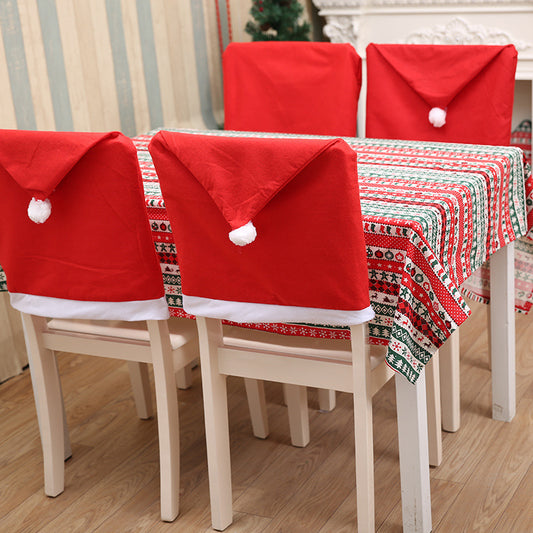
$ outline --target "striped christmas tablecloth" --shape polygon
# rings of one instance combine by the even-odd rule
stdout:
[[[515,242],[515,308],[517,312],[528,313],[533,305],[533,263],[531,259],[533,255],[533,184],[531,179],[526,184],[526,190],[529,233]],[[462,292],[474,300],[484,303],[490,303],[490,260],[465,281],[462,287]],[[511,135],[511,146],[522,148],[526,165],[531,165],[531,143],[532,129],[531,120],[526,119],[521,122]],[[532,172],[529,167],[527,173]]]
[[[525,235],[528,229],[525,184],[531,184],[531,175],[526,175],[522,151],[513,147],[495,147],[406,141],[347,138],[348,144],[357,152],[359,181],[364,229],[367,248],[371,302],[377,317],[369,324],[370,343],[387,345],[387,363],[414,383],[421,370],[438,348],[469,315],[470,311],[462,296],[460,287],[495,251]],[[144,180],[146,201],[156,249],[160,259],[169,307],[173,316],[187,316],[182,308],[178,257],[152,162],[147,147],[154,132],[134,138]],[[251,327],[278,333],[333,338],[349,338],[347,328],[301,324],[258,324]],[[527,264],[526,270],[533,267],[533,246],[518,257]],[[197,131],[202,134],[256,136],[261,134],[220,131]],[[527,278],[532,288],[533,279]]]

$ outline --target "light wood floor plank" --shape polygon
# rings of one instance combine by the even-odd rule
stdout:
[[[533,456],[533,401],[523,400],[512,423],[494,422],[494,426],[498,426],[499,430],[493,439],[482,441],[478,451],[484,458],[477,463],[477,467],[465,483],[460,495],[449,509],[441,525],[443,532],[457,523],[456,516],[464,516],[462,523],[465,531],[499,531],[496,527],[501,517],[525,476],[531,464]],[[528,512],[525,508],[522,512]]]
[[[0,385],[0,531],[12,533],[73,532],[205,533],[211,531],[200,375],[199,369],[194,369],[192,388],[179,392],[182,460],[180,517],[172,524],[160,522],[157,429],[157,420],[139,421],[131,394],[127,366],[118,361],[62,354],[59,359],[74,457],[66,463],[66,492],[54,499],[44,496],[41,448],[28,370]],[[461,328],[461,429],[456,433],[443,433],[443,464],[431,470],[433,532],[524,533],[533,531],[533,342],[533,317],[517,315],[517,416],[510,424],[491,420],[491,392],[486,329],[486,306],[469,301],[474,313]],[[271,433],[265,441],[253,438],[242,380],[228,380],[230,416],[234,511],[234,523],[227,532],[345,533],[354,531],[356,522],[351,397],[337,393],[337,408],[330,413],[318,413],[316,391],[309,390],[311,441],[306,449],[291,448],[286,408],[282,403],[281,386],[266,383],[267,404]],[[402,530],[394,383],[390,383],[374,399],[376,523],[378,533],[398,533]]]
[[[496,531],[507,532],[529,532],[533,531],[533,507],[532,503],[533,487],[533,465],[531,465],[528,470],[521,483],[501,517],[495,529]]]

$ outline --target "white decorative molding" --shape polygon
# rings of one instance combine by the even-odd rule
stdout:
[[[518,51],[532,48],[533,44],[514,39],[506,32],[497,28],[487,28],[481,25],[471,25],[465,20],[459,17],[455,17],[451,21],[444,25],[436,25],[432,27],[419,30],[408,35],[402,42],[410,44],[483,44],[500,45],[513,44]]]
[[[419,7],[424,6],[453,7],[466,6],[470,7],[475,6],[485,7],[490,6],[499,6],[508,7],[513,6],[528,7],[532,7],[532,0],[312,0],[315,5],[318,9],[329,9],[371,7]]]
[[[363,4],[367,2],[367,0],[312,0],[315,5],[318,9],[326,9],[347,8],[345,7],[354,8],[359,8]]]
[[[324,34],[334,43],[349,43],[356,47],[359,32],[360,18],[359,16],[342,15],[340,16],[326,16],[326,24],[323,29]]]
[[[503,6],[508,7],[513,5],[516,6],[527,6],[531,7],[531,0],[366,0],[366,6],[393,7],[417,7],[424,6],[453,7],[466,6],[470,7],[475,6],[485,7],[490,6]],[[344,0],[344,5],[352,5],[351,0]],[[342,0],[336,0],[340,2]]]
[[[533,95],[526,81],[533,82],[533,0],[311,0],[325,20],[324,34],[333,42],[347,42],[353,45],[361,56],[365,58],[365,48],[370,42],[384,43],[487,44],[505,45],[512,44],[518,49],[516,78],[520,83],[515,94],[515,118],[531,117],[533,112]],[[358,129],[365,132],[365,105],[359,107]],[[365,78],[363,78],[362,96],[366,94]]]

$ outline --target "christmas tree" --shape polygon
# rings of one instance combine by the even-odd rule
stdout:
[[[303,6],[296,0],[254,0],[250,13],[256,21],[254,22],[250,21],[246,24],[245,31],[252,36],[252,41],[309,41],[310,24],[305,21],[300,24],[298,22],[303,12]]]

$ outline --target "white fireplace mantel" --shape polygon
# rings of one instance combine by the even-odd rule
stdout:
[[[333,42],[348,42],[352,44],[364,60],[366,46],[370,43],[456,44],[514,44],[518,52],[517,80],[528,80],[533,83],[533,0],[312,0],[325,20],[324,35]],[[522,108],[518,112],[522,118],[533,115],[533,89],[522,84],[514,100]],[[360,105],[361,115],[360,127],[364,122],[364,105]],[[366,96],[364,83],[361,96],[363,103]]]

